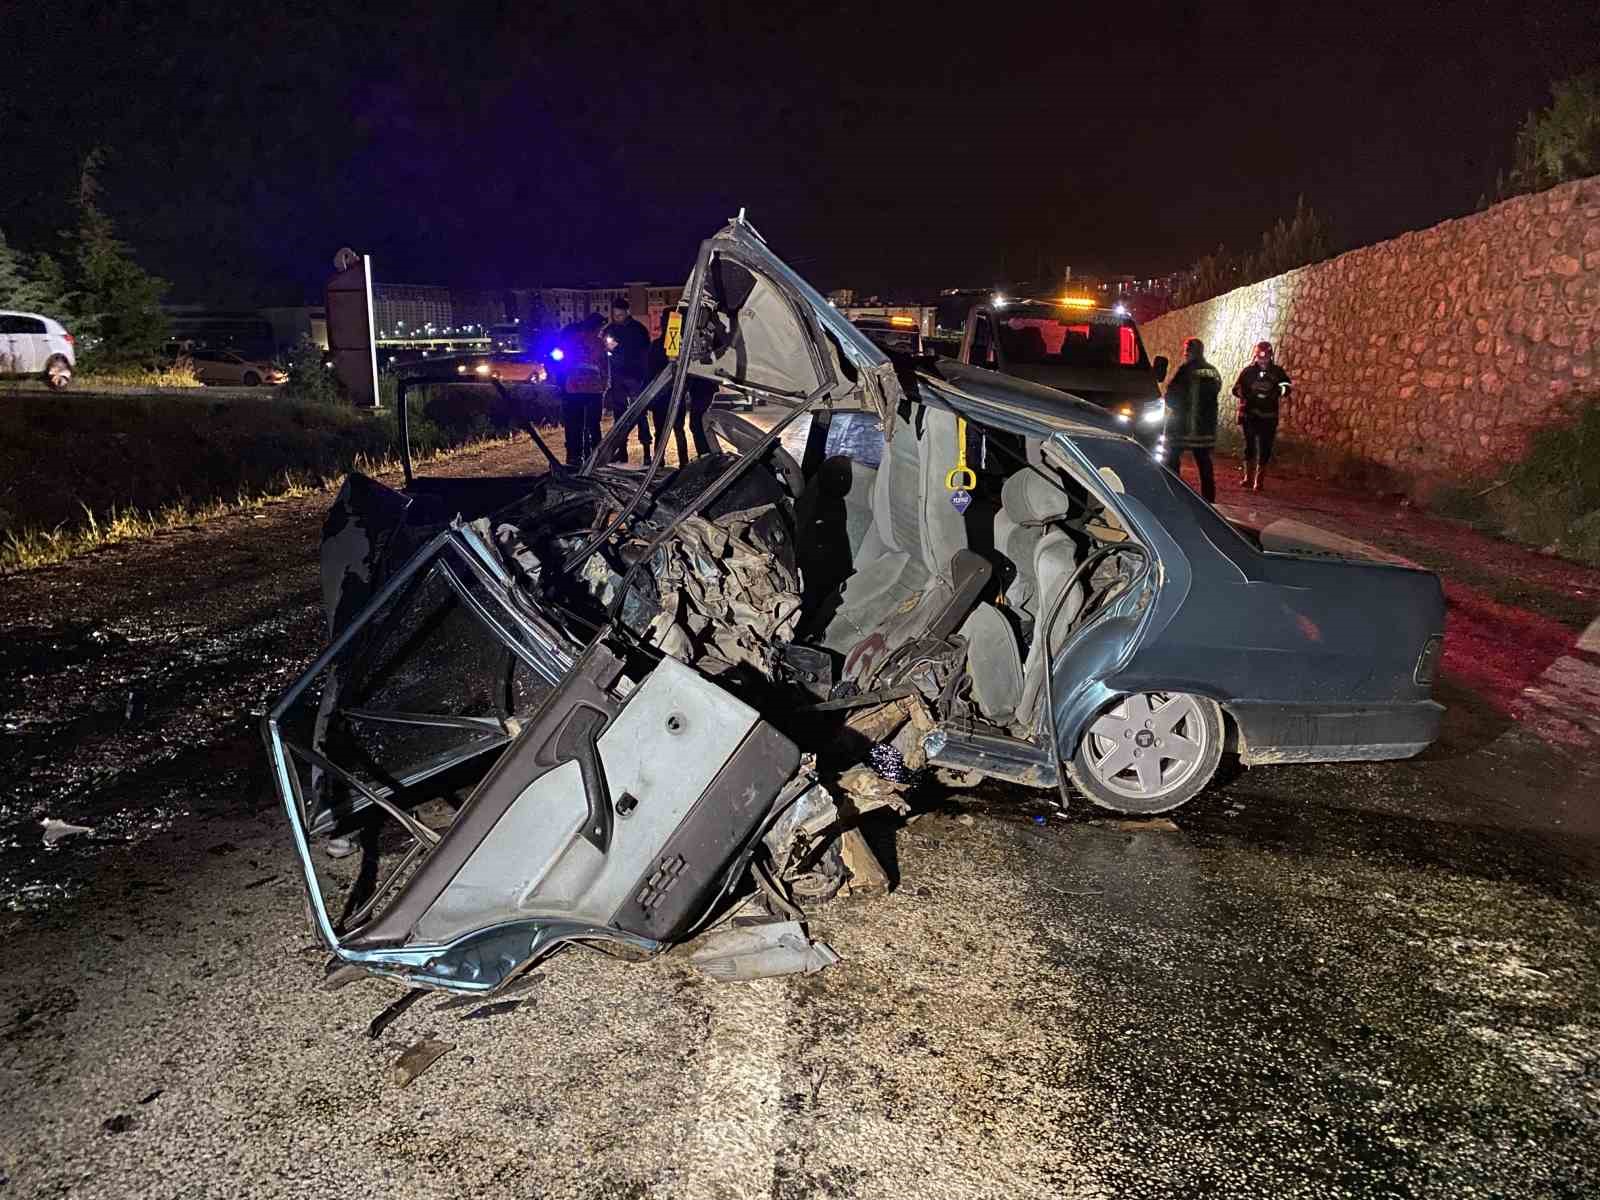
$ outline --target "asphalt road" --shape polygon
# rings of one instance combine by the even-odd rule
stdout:
[[[1084,808],[1060,815],[1038,794],[1008,789],[928,798],[924,816],[873,831],[897,890],[817,908],[813,928],[843,959],[819,976],[735,986],[706,982],[674,956],[636,965],[575,949],[546,962],[523,990],[489,1006],[425,996],[372,1038],[367,1027],[400,993],[376,980],[320,992],[323,954],[304,925],[297,872],[263,771],[256,715],[313,653],[319,635],[314,557],[322,500],[288,503],[0,582],[0,940],[10,954],[0,996],[0,1196],[891,1196],[1588,1196],[1600,1193],[1600,782],[1581,732],[1559,740],[1464,673],[1446,675],[1446,736],[1424,758],[1404,764],[1261,768],[1231,779],[1168,821],[1125,824]],[[408,1088],[388,1081],[393,1061],[423,1036],[453,1047]],[[1593,666],[1574,629],[1582,598],[1547,620],[1570,632],[1571,653],[1535,665],[1545,673]],[[37,821],[48,815],[94,827],[46,851]],[[526,451],[498,447],[456,469],[505,470]]]

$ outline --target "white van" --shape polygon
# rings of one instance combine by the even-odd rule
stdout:
[[[58,321],[37,314],[0,310],[0,376],[43,378],[51,390],[63,390],[71,383],[75,365],[74,339]]]

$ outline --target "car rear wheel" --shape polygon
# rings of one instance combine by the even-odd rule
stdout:
[[[1208,698],[1181,693],[1142,693],[1121,698],[1100,713],[1085,732],[1067,769],[1073,782],[1095,805],[1122,813],[1145,815],[1171,811],[1196,796],[1210,781],[1220,761],[1223,744],[1222,715],[1216,703]]]
[[[71,365],[63,355],[51,356],[46,366],[45,377],[48,388],[53,391],[61,391],[66,389],[72,381],[73,370]]]
[[[242,378],[242,385],[249,387],[255,387],[260,385],[261,381],[260,375],[255,372],[245,372]]]

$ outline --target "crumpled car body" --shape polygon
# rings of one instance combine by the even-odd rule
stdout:
[[[739,219],[703,243],[687,286],[683,352],[633,403],[635,416],[663,392],[677,409],[693,374],[761,396],[781,417],[767,429],[714,410],[718,452],[669,470],[664,440],[644,468],[609,465],[612,433],[582,470],[556,466],[514,478],[451,480],[414,476],[400,492],[354,474],[328,515],[322,560],[329,646],[266,716],[263,732],[305,877],[310,918],[340,967],[458,991],[493,992],[557,946],[575,942],[642,957],[697,939],[696,961],[719,979],[821,969],[834,955],[804,934],[804,905],[848,888],[866,853],[856,825],[871,807],[904,805],[903,786],[861,765],[886,746],[901,764],[1006,779],[1129,812],[1165,811],[1201,790],[1224,751],[1250,762],[1407,757],[1433,741],[1442,709],[1429,696],[1444,626],[1440,583],[1428,572],[1325,555],[1271,553],[1230,525],[1092,405],[1048,388],[944,360],[892,359],[855,330]],[[312,847],[337,836],[362,852],[336,861]]]

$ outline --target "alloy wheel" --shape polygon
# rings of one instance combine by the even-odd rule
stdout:
[[[1183,693],[1142,693],[1126,697],[1096,718],[1084,740],[1086,765],[1096,781],[1113,794],[1144,804],[1159,800],[1183,789],[1210,756],[1212,732],[1201,706],[1204,700]]]

